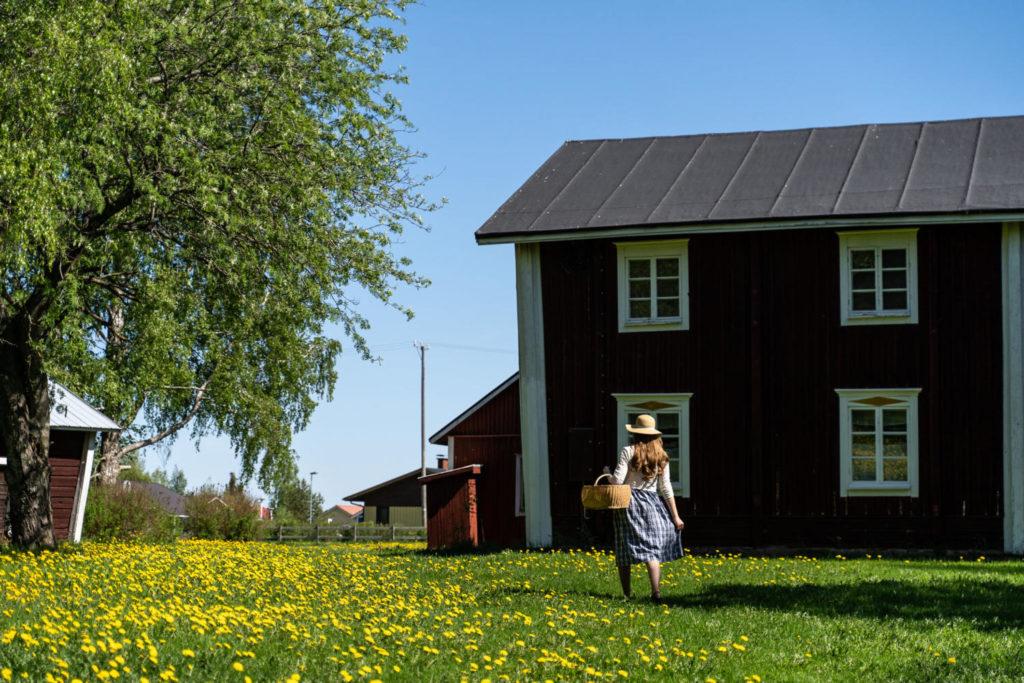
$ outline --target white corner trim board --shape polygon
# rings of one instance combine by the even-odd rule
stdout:
[[[1003,302],[1002,311],[1003,333],[1003,407],[1004,439],[1003,448],[1004,552],[1024,554],[1024,280],[1022,276],[1023,248],[1021,237],[1021,223],[1008,221],[1003,227],[1002,250],[1002,288]]]
[[[83,446],[82,461],[73,509],[72,527],[70,531],[70,539],[75,543],[80,543],[84,525],[84,518],[91,478],[97,433],[92,433],[91,437],[85,438]]]
[[[546,388],[540,246],[536,244],[522,245],[515,245],[520,378],[521,439],[523,465],[526,541],[530,547],[546,547],[552,544],[552,527],[550,497],[547,417],[546,412]]]

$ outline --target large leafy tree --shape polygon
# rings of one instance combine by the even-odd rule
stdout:
[[[53,546],[47,458],[51,375],[82,391],[128,430],[103,443],[104,468],[111,479],[124,455],[188,429],[196,438],[210,432],[228,435],[240,458],[243,477],[256,475],[265,489],[294,476],[290,434],[306,424],[318,399],[332,392],[340,344],[324,327],[335,323],[365,355],[360,331],[368,325],[355,306],[361,293],[391,303],[396,285],[424,283],[392,249],[393,237],[429,211],[412,168],[417,157],[396,138],[407,125],[391,89],[403,76],[385,69],[384,59],[405,46],[396,29],[405,0],[161,0],[83,1],[25,0],[0,4],[0,442],[5,454],[14,540],[26,547]]]

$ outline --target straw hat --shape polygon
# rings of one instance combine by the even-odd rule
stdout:
[[[656,429],[656,423],[655,418],[650,415],[642,414],[637,417],[634,425],[626,424],[625,427],[627,431],[634,434],[659,436],[663,433]]]

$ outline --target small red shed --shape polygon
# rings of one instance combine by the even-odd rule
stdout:
[[[419,478],[419,482],[429,487],[427,501],[428,517],[427,538],[429,549],[468,547],[478,547],[480,538],[479,529],[477,483],[481,472],[481,465],[467,465],[461,467],[436,473]]]
[[[92,469],[97,433],[107,431],[117,431],[121,428],[111,419],[94,408],[65,387],[55,382],[51,382],[50,441],[49,449],[50,479],[50,496],[55,537],[60,540],[80,541]],[[0,451],[0,526],[6,534],[8,508],[6,479],[3,473],[7,466],[7,456]]]
[[[517,372],[500,384],[428,439],[433,444],[447,446],[451,470],[421,479],[428,487],[428,545],[432,548],[467,543],[472,534],[477,538],[471,545],[523,546],[525,539],[525,514],[522,480],[520,435],[519,385]],[[458,523],[451,516],[460,515]],[[476,530],[473,534],[469,531],[475,524]],[[472,510],[476,520],[469,519]]]

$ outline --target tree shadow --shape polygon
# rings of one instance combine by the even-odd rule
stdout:
[[[777,585],[765,586],[745,584],[713,585],[691,595],[665,595],[665,604],[678,608],[713,609],[748,607],[778,611],[796,611],[827,617],[848,617],[878,619],[935,620],[965,619],[981,630],[1004,630],[1024,627],[1024,585],[994,580],[942,580],[920,584],[891,580],[865,581],[850,584],[781,586]]]
[[[706,586],[691,594],[675,595],[663,590],[663,604],[672,608],[711,610],[739,607],[808,614],[830,618],[900,619],[914,621],[963,619],[970,622],[976,630],[992,631],[1024,628],[1024,586],[1004,581],[967,579],[955,580],[941,579],[922,584],[893,580],[864,581],[846,584],[816,585],[768,585],[734,584]],[[618,593],[598,590],[555,590],[559,592],[610,601],[623,600]],[[544,587],[506,587],[496,591],[504,594],[545,595],[552,589]],[[643,602],[645,589],[635,585],[633,601]]]

